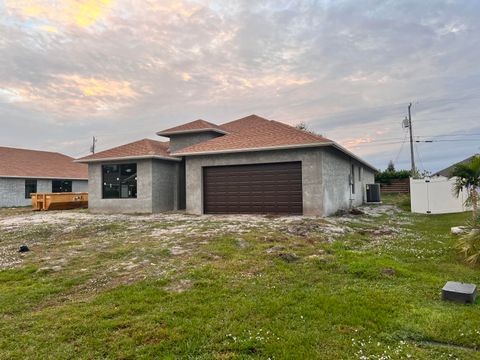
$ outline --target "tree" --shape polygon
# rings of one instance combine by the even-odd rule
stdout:
[[[300,122],[294,127],[305,132],[316,135],[321,136],[323,135],[317,133],[313,130],[310,129],[308,125],[304,122]]]
[[[390,172],[395,172],[395,168],[394,164],[392,160],[390,160],[387,167],[387,171]]]
[[[473,211],[472,213],[474,222],[476,222],[478,215],[478,205],[480,185],[480,155],[476,155],[470,162],[456,165],[449,178],[455,178],[455,182],[453,188],[454,193],[458,197],[461,191],[466,188],[467,194],[466,205],[472,205]]]

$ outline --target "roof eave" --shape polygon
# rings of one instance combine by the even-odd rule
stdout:
[[[192,129],[188,130],[172,131],[160,131],[156,133],[158,136],[162,136],[169,137],[169,136],[187,134],[202,132],[215,132],[224,135],[228,134],[228,132],[223,130],[212,128],[205,128],[201,129]]]
[[[354,159],[368,167],[375,172],[379,172],[379,170],[372,165],[362,159],[337,143],[330,141],[331,142],[315,143],[303,144],[287,145],[275,146],[256,148],[252,148],[234,149],[214,151],[192,152],[177,152],[172,155],[179,156],[187,156],[208,155],[223,154],[230,153],[253,152],[275,150],[284,150],[302,148],[307,148],[320,147],[331,146],[341,151],[349,156]]]
[[[88,177],[82,178],[84,177],[75,177],[55,176],[32,176],[30,175],[26,176],[20,175],[1,175],[0,173],[0,178],[24,179],[32,179],[53,180],[67,180],[84,181],[88,181]]]
[[[172,155],[179,156],[185,156],[208,155],[229,153],[252,152],[275,150],[302,148],[319,147],[328,146],[333,144],[333,142],[327,142],[323,143],[312,143],[306,144],[284,145],[275,146],[252,148],[231,149],[214,151],[190,152],[177,152]]]
[[[79,163],[87,163],[85,164],[92,163],[105,162],[116,161],[131,160],[154,159],[173,161],[181,162],[183,160],[182,159],[175,157],[164,156],[154,155],[142,155],[141,156],[137,156],[115,157],[111,157],[92,159],[80,159],[74,160],[74,162]]]
[[[342,146],[335,142],[332,142],[332,146],[337,149],[348,155],[356,160],[361,163],[368,167],[375,172],[380,172],[380,170],[375,167],[362,159]]]

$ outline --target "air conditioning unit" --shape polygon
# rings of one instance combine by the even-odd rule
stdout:
[[[367,184],[366,187],[366,191],[367,203],[380,203],[381,199],[380,184]]]

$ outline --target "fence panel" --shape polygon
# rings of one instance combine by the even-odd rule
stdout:
[[[455,180],[442,177],[437,178],[410,179],[411,199],[411,211],[415,213],[443,214],[448,213],[457,213],[471,210],[465,207],[466,190],[463,190],[457,198],[452,191]]]

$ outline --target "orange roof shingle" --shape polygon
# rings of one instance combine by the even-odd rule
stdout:
[[[142,139],[134,142],[110,149],[78,159],[77,162],[88,162],[100,160],[111,159],[131,158],[146,157],[159,157],[176,159],[168,152],[169,142],[164,142],[148,139]]]
[[[59,153],[6,147],[0,147],[0,177],[38,178],[57,179],[88,179],[88,169],[86,165],[75,163],[73,158]]]
[[[163,142],[145,139],[87,156],[76,161],[88,163],[88,162],[106,160],[118,160],[124,158],[140,158],[157,157],[172,160],[181,160],[181,156],[249,151],[255,151],[271,149],[282,149],[298,147],[332,146],[370,167],[376,171],[376,169],[333,141],[324,137],[304,131],[280,122],[263,118],[256,115],[251,115],[240,119],[223,124],[219,126],[202,120],[198,120],[163,131],[157,134],[165,136],[169,134],[184,133],[199,131],[208,131],[212,129],[218,129],[223,135],[173,152],[169,151],[169,142]]]
[[[252,115],[221,125],[221,127],[230,133],[183,149],[178,150],[174,155],[236,151],[267,148],[300,146],[305,145],[314,145],[329,144],[333,143],[331,140],[293,127],[276,121],[270,120],[255,115]]]
[[[177,134],[194,132],[209,131],[219,132],[220,133],[225,134],[226,130],[219,126],[201,119],[199,119],[194,121],[174,127],[164,130],[157,132],[157,135],[163,136],[167,136]]]

